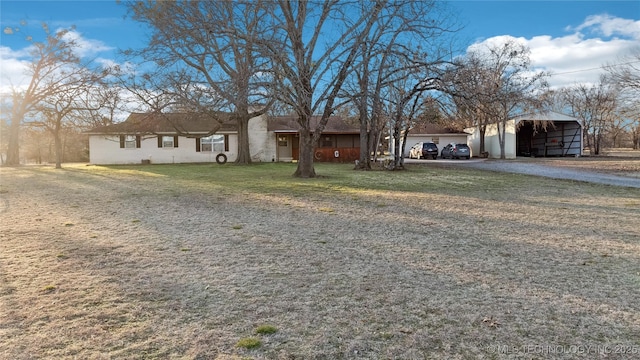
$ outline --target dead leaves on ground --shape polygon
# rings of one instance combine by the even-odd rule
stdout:
[[[488,317],[483,317],[485,318],[481,321],[488,327],[493,328],[497,328],[502,325],[501,324],[497,319],[492,316]]]

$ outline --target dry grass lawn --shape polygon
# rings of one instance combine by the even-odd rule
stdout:
[[[404,172],[355,172],[350,165],[316,165],[322,179],[292,179],[293,164],[268,164],[245,167],[230,165],[68,166],[60,171],[47,167],[0,168],[0,359],[367,359],[640,358],[640,190],[458,168],[436,169],[417,165]]]
[[[575,158],[565,158],[561,157],[555,158],[537,158],[533,160],[547,165],[563,167],[574,169],[585,170],[624,176],[631,177],[640,178],[640,151],[629,151],[617,153],[622,155],[610,156],[599,156]]]

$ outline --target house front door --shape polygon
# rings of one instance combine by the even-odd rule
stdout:
[[[290,161],[293,159],[298,160],[298,138],[293,135],[289,134],[279,134],[277,137],[277,153],[276,155],[277,161]]]

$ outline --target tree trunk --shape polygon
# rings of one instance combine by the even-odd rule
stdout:
[[[505,148],[506,127],[506,120],[505,122],[504,120],[497,124],[498,128],[498,133],[500,149],[500,159],[506,159]],[[500,128],[500,125],[502,125],[502,128]]]
[[[54,137],[55,155],[56,163],[55,168],[57,169],[61,169],[61,166],[63,154],[63,147],[59,129],[54,130]]]
[[[409,126],[407,125],[403,132],[402,143],[402,145],[400,147],[400,168],[403,169],[404,167],[404,152],[406,147],[408,132],[409,134]]]
[[[238,130],[238,154],[235,163],[238,164],[251,164],[252,161],[251,158],[249,140],[249,136],[248,125],[250,118],[250,114],[240,114],[237,120]]]
[[[486,129],[486,125],[482,125],[478,127],[480,128],[479,129],[480,142],[479,149],[480,155],[485,152],[485,139]]]
[[[380,153],[379,145],[381,140],[382,131],[376,128],[374,136],[370,136],[370,142],[371,140],[370,147],[370,153],[374,153],[374,161],[377,161],[378,155],[383,155],[383,153]]]
[[[594,149],[595,155],[599,155],[600,154],[601,144],[601,140],[602,136],[600,132],[599,131],[595,133],[594,134]]]
[[[400,137],[401,130],[397,122],[394,126],[392,138],[394,139],[394,149],[393,147],[394,159],[393,166],[392,170],[401,169],[403,168],[403,157],[402,150],[403,146],[400,145],[402,140]],[[406,140],[406,135],[402,138]]]
[[[312,178],[316,177],[314,166],[314,158],[315,146],[312,140],[312,134],[308,128],[301,128],[299,132],[299,159],[297,164],[297,168],[293,176],[303,178]]]
[[[360,155],[359,162],[354,169],[367,170],[371,169],[370,157],[370,153],[371,133],[367,129],[367,124],[366,120],[361,119],[360,124],[360,142],[359,140],[360,148]]]
[[[21,120],[11,117],[11,123],[9,129],[9,136],[8,143],[7,156],[5,164],[11,166],[20,165],[19,152],[19,146],[20,126]]]

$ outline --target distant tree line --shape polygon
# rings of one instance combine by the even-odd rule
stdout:
[[[173,111],[207,114],[216,121],[220,110],[230,112],[239,132],[238,163],[250,164],[248,120],[262,114],[294,114],[300,128],[300,157],[294,176],[315,177],[313,151],[330,116],[338,114],[359,123],[361,136],[359,169],[371,169],[382,138],[390,134],[395,141],[390,169],[403,169],[401,142],[418,122],[434,122],[455,129],[477,126],[483,135],[488,124],[499,124],[501,154],[504,158],[505,124],[509,118],[525,112],[553,109],[579,118],[585,128],[585,143],[593,155],[610,146],[640,146],[640,80],[640,51],[603,66],[607,71],[598,84],[579,84],[561,89],[549,89],[549,74],[532,68],[529,49],[515,40],[484,46],[474,45],[461,56],[455,36],[460,27],[444,2],[433,0],[368,0],[340,1],[239,0],[235,1],[149,1],[124,3],[132,20],[145,24],[151,32],[145,48],[123,50],[127,65],[101,66],[78,57],[78,45],[69,34],[74,28],[52,31],[45,25],[45,42],[32,42],[31,62],[26,75],[31,80],[27,88],[12,87],[12,92],[2,94],[1,144],[2,164],[19,165],[21,143],[26,156],[37,161],[53,161],[60,167],[62,162],[86,159],[86,146],[78,146],[78,134],[87,128],[114,123],[118,111],[142,111],[160,114]],[[310,121],[312,115],[322,115],[317,126]],[[481,136],[481,152],[485,145]]]

